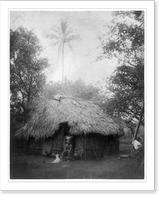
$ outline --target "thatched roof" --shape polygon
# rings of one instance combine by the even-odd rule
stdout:
[[[61,123],[67,123],[70,128],[69,132],[72,135],[78,135],[92,133],[97,133],[105,136],[110,135],[116,135],[120,136],[123,135],[123,131],[120,125],[118,124],[97,105],[96,105],[91,102],[79,100],[74,99],[69,97],[65,97],[60,95],[56,95],[53,100],[47,101],[42,102],[38,107],[37,111],[26,125],[16,132],[15,136],[19,137],[24,137],[27,139],[30,137],[34,137],[35,139],[46,138],[53,136],[54,132],[58,130]]]

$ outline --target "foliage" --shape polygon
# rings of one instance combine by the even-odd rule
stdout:
[[[51,99],[54,95],[59,94],[64,94],[64,95],[73,97],[81,99],[86,100],[92,101],[97,103],[101,103],[104,98],[104,96],[99,94],[99,88],[96,87],[90,84],[91,85],[87,85],[82,79],[79,79],[75,81],[75,82],[67,80],[66,79],[64,83],[58,82],[51,82],[49,83],[45,86],[44,95],[46,98]]]
[[[108,105],[108,111],[110,112],[114,112],[115,115],[120,116],[120,115],[124,117],[130,116],[131,118],[136,117],[134,118],[139,119],[139,115],[141,110],[143,106],[144,98],[144,68],[142,64],[141,64],[135,67],[133,67],[124,65],[117,68],[114,74],[107,80],[108,84],[108,88],[113,94],[112,98],[109,100]]]
[[[132,12],[126,12],[121,11],[117,12],[113,12],[113,19],[110,25],[107,25],[107,33],[100,36],[99,37],[99,38],[101,42],[103,52],[101,56],[101,58],[105,57],[110,59],[114,57],[117,58],[119,64],[128,64],[132,63],[134,66],[136,63],[136,59],[138,58],[138,54],[142,53],[142,57],[140,54],[140,58],[141,60],[141,56],[143,60],[144,34],[144,28],[140,19],[136,19],[136,15]]]
[[[135,119],[139,120],[142,109],[144,105],[144,33],[143,18],[138,18],[139,14],[138,12],[137,14],[133,11],[127,12],[113,12],[113,19],[111,24],[107,26],[108,32],[100,37],[103,52],[101,58],[105,57],[110,59],[114,57],[117,59],[119,65],[111,77],[107,79],[107,89],[112,93],[111,98],[107,99],[106,103],[106,107],[107,111],[114,115],[128,119],[131,124],[131,119]]]
[[[47,59],[39,57],[41,51],[41,47],[38,39],[33,32],[21,27],[14,31],[10,29],[10,105],[11,119],[11,123],[15,124],[17,122],[23,122],[27,120],[30,110],[33,104],[32,104],[41,94],[43,86],[45,83],[45,76],[42,72],[47,66],[48,68],[48,63]]]

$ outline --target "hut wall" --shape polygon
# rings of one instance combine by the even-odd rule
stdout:
[[[83,156],[84,159],[98,158],[107,155],[105,156],[112,154],[112,153],[116,153],[119,149],[119,141],[117,137],[105,136],[98,135],[94,134],[88,134],[84,139]]]
[[[74,153],[75,157],[82,158],[83,157],[84,147],[84,136],[76,136],[75,145]]]
[[[119,141],[117,137],[105,136],[100,135],[96,134],[90,134],[86,136],[83,135],[79,136],[74,136],[75,138],[75,144],[74,155],[76,155],[79,159],[82,158],[87,159],[98,158],[103,156],[107,156],[118,151],[119,149]],[[41,140],[36,142],[35,140],[31,138],[28,142],[24,140],[20,141],[19,144],[20,153],[36,154],[43,155],[47,155],[46,152],[50,153],[51,147],[52,149],[52,153],[57,154],[58,154],[62,153],[63,149],[64,141],[64,131],[63,133],[62,130],[55,134],[55,137],[51,137],[41,141]]]
[[[26,147],[26,153],[28,154],[41,155],[42,151],[42,141],[41,140],[37,141],[36,142],[34,138],[29,138],[26,144],[27,144]]]
[[[92,134],[90,134],[86,136],[84,142],[84,159],[98,158],[103,156],[103,147],[105,147],[101,144],[103,144],[103,137],[100,135]]]
[[[109,144],[110,148],[110,152],[108,153],[114,153],[119,151],[119,142],[118,137],[111,137],[110,140]]]
[[[12,141],[10,141],[11,146],[10,144],[10,150],[11,154],[14,153],[23,154],[21,153],[25,154],[28,153],[28,141],[27,141],[23,139],[19,139],[19,140],[14,138]]]
[[[54,144],[53,151],[51,152],[56,153],[60,153],[62,148],[62,141],[61,137],[57,136],[55,138],[55,141],[53,137],[52,137],[42,140],[37,141],[36,142],[34,138],[30,138],[28,141],[24,140],[23,139],[18,142],[18,146],[19,152],[17,153],[22,153],[36,155],[47,155],[47,153],[49,153],[52,147],[53,142]]]
[[[55,134],[54,137],[52,137],[43,141],[43,144],[42,155],[47,155],[46,151],[47,152],[49,153],[51,150],[52,148],[52,153],[55,154],[60,154],[62,152],[63,148],[63,133],[61,132],[59,132]]]
[[[57,133],[55,134],[52,143],[53,141],[52,153],[58,154],[62,153],[63,149],[64,141],[64,127],[61,127]]]
[[[56,154],[62,152],[63,144],[64,138],[63,140],[64,133],[62,128],[56,133],[55,133],[54,137],[50,137],[43,140],[35,141],[35,139],[33,138],[29,138],[28,141],[24,139],[18,140],[17,138],[17,149],[20,150],[16,153],[21,153],[39,155],[47,155],[50,151],[52,148],[52,152]]]
[[[47,155],[46,151],[47,152],[49,153],[52,147],[53,138],[51,137],[52,138],[45,139],[42,144],[42,155]]]
[[[17,139],[16,142],[16,148],[19,150],[15,153],[31,154],[35,154],[39,155],[40,154],[41,156],[42,150],[42,141],[38,141],[36,142],[34,138],[31,138],[27,140],[23,139]]]

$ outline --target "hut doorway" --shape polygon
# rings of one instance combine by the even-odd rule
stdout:
[[[74,136],[70,135],[70,131],[69,133],[70,127],[69,128],[68,123],[64,123],[60,125],[63,127],[63,142],[62,151],[62,155],[63,157],[65,153],[70,155],[70,159],[72,159],[75,152],[76,140],[76,136]]]
[[[63,150],[64,137],[66,133],[65,125],[64,124],[60,124],[60,126],[58,130],[54,132],[54,135],[50,138],[45,141],[43,147],[44,145],[43,150],[43,155],[52,156],[57,155],[55,154],[60,154],[64,151]]]

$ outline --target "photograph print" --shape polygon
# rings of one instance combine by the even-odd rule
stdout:
[[[143,10],[93,10],[73,11],[65,10],[61,11],[53,10],[16,10],[10,10],[10,25],[9,29],[10,39],[10,176],[10,180],[31,179],[99,179],[108,180],[115,179],[145,180],[144,134],[145,130],[144,91],[144,44],[145,14]]]

